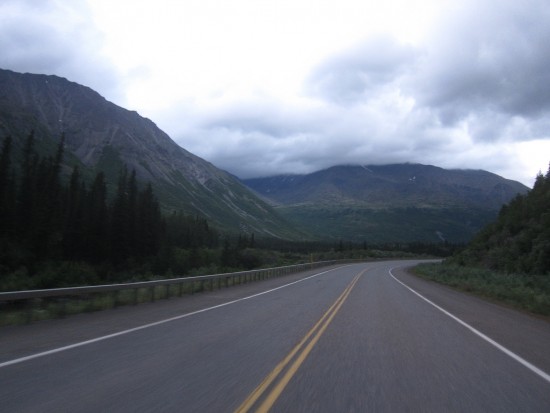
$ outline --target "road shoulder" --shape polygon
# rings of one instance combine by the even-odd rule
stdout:
[[[510,308],[452,288],[435,282],[423,279],[411,273],[409,268],[401,267],[393,270],[393,275],[399,280],[423,296],[481,332],[534,365],[546,372],[550,373],[550,322],[546,319]]]
[[[330,266],[260,281],[247,283],[227,288],[167,299],[160,300],[150,303],[144,303],[134,306],[129,305],[101,311],[72,315],[66,318],[47,320],[25,325],[0,327],[0,363],[61,347],[101,337],[190,313],[232,301],[293,282],[314,274],[330,270],[339,266]]]

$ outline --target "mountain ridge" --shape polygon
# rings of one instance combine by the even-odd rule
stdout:
[[[165,210],[181,210],[189,214],[197,214],[207,218],[220,228],[232,232],[254,232],[258,235],[294,238],[301,236],[294,230],[264,202],[257,197],[235,177],[182,148],[150,120],[108,101],[92,89],[54,75],[24,74],[0,69],[0,136],[12,136],[15,147],[21,148],[27,135],[34,129],[36,140],[44,147],[54,148],[64,134],[66,150],[74,157],[73,161],[92,171],[104,170],[110,182],[115,182],[121,169],[125,166],[136,171],[137,180],[152,183]]]
[[[341,165],[304,175],[287,175],[242,180],[183,149],[150,120],[108,101],[92,89],[53,75],[22,74],[0,69],[0,137],[11,135],[20,149],[31,129],[44,148],[54,149],[63,133],[68,156],[67,169],[78,165],[92,173],[102,170],[114,185],[123,166],[135,170],[139,181],[151,181],[166,212],[180,210],[186,213],[205,217],[220,229],[288,239],[346,239],[371,242],[420,241],[438,242],[442,239],[461,242],[469,240],[483,225],[495,217],[500,207],[517,193],[524,193],[528,188],[519,183],[482,170],[448,170],[431,165],[415,164],[369,165]]]
[[[382,165],[340,165],[303,175],[283,175],[243,180],[246,185],[272,204],[286,219],[317,235],[326,232],[330,237],[372,242],[415,241],[439,242],[443,239],[453,242],[466,242],[484,225],[495,217],[501,206],[519,193],[524,193],[529,189],[522,184],[483,170],[449,170],[431,165],[409,164]]]

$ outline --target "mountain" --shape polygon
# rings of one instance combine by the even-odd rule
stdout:
[[[477,267],[484,267],[501,273],[550,275],[550,167],[545,176],[538,174],[533,189],[526,194],[517,196],[502,208],[496,220],[482,229],[464,250],[449,259],[449,263]]]
[[[416,164],[396,164],[394,165],[338,166],[306,175],[286,175],[242,180],[246,185],[272,204],[284,217],[316,235],[359,242],[435,242],[439,241],[462,242],[468,241],[480,228],[495,218],[501,206],[519,193],[524,193],[529,189],[522,184],[482,170],[446,170],[435,166]]]
[[[257,235],[291,238],[300,236],[291,226],[277,215],[271,207],[255,195],[233,176],[180,147],[150,120],[142,117],[138,113],[124,109],[108,101],[91,89],[57,76],[29,74],[23,74],[0,69],[0,140],[11,134],[16,149],[20,149],[29,133],[34,129],[39,151],[50,154],[59,143],[61,135],[65,136],[65,159],[67,171],[77,164],[91,175],[100,170],[104,171],[109,181],[114,184],[123,166],[135,171],[139,181],[152,183],[165,211],[179,210],[190,214],[204,216],[220,229],[235,232],[249,232]]]

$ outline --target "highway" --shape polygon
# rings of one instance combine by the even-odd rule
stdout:
[[[88,314],[24,326],[0,328],[0,411],[12,412],[442,412],[550,412],[550,322],[412,276],[403,269],[417,261],[383,261],[326,268],[170,300]]]

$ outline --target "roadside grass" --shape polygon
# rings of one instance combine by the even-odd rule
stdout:
[[[534,313],[549,316],[550,312],[550,275],[501,274],[485,269],[442,263],[427,263],[418,265],[412,270],[415,275],[447,285],[460,290],[473,293],[489,299],[505,303],[514,307]]]
[[[182,289],[177,285],[159,286],[114,292],[96,293],[87,295],[70,297],[42,298],[29,300],[17,303],[0,303],[0,326],[25,324],[55,318],[60,318],[81,313],[105,310],[127,305],[135,305],[148,302],[201,292],[207,289],[216,288],[216,284],[203,284],[198,282],[184,285]],[[230,282],[227,286],[231,286],[234,282]]]
[[[19,325],[56,318],[61,318],[81,313],[106,310],[128,305],[134,305],[163,299],[167,299],[230,287],[255,280],[237,278],[229,277],[224,280],[197,280],[193,282],[182,284],[170,284],[107,292],[102,292],[76,296],[41,298],[10,302],[0,302],[0,327],[10,325]]]

